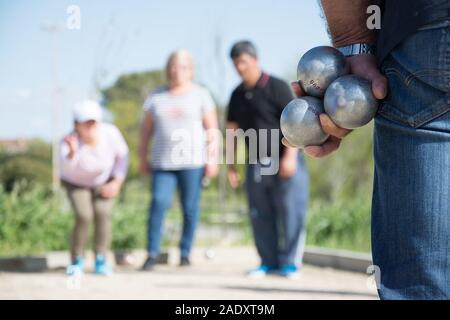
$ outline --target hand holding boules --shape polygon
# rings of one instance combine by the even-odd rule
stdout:
[[[321,157],[326,155],[332,152],[338,148],[340,144],[342,138],[353,130],[344,129],[339,127],[334,124],[327,114],[323,113],[319,117],[320,124],[324,132],[329,135],[327,140],[320,145],[305,146],[304,152],[309,155],[313,157]],[[304,95],[303,91],[298,82],[292,82],[291,86],[296,96],[299,97],[305,96]],[[296,147],[289,142],[284,136],[282,142],[285,146],[292,147]]]
[[[351,130],[350,129],[362,126],[369,122],[376,114],[378,104],[377,99],[383,99],[387,93],[387,80],[380,72],[377,65],[375,57],[369,54],[361,54],[346,59],[349,67],[348,69],[352,75],[346,76],[342,74],[335,78],[332,82],[326,81],[325,95],[324,106],[325,112],[318,116],[323,131],[330,136],[323,143],[314,145],[305,145],[304,150],[306,154],[315,157],[322,157],[327,155],[335,150],[339,147],[341,139],[347,135]],[[304,86],[308,83],[307,78],[299,72],[299,82],[292,84],[293,89],[298,97],[304,96],[304,93],[312,95],[318,92],[311,92],[312,89]],[[294,141],[292,136],[290,140],[286,135],[283,139],[283,144],[293,147],[299,147]],[[305,128],[301,125],[298,130],[293,134],[296,136],[300,136],[305,134]],[[308,67],[304,67],[305,70],[314,69],[312,66],[319,66],[321,63],[314,63]],[[311,61],[311,58],[306,59],[302,58],[299,63],[299,70],[301,63]],[[321,68],[315,68],[326,75],[328,71]],[[321,52],[315,48],[306,53]],[[337,69],[331,63],[331,71]],[[320,57],[313,60],[325,61]],[[318,81],[309,81],[309,83],[318,83]],[[319,85],[322,92],[324,85]],[[330,91],[327,98],[328,89]],[[339,55],[334,52],[333,55]],[[319,77],[316,79],[324,79]]]

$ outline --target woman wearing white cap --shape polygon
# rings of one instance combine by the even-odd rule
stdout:
[[[74,109],[74,131],[65,137],[60,148],[61,180],[67,191],[70,201],[75,213],[75,224],[72,236],[71,247],[72,264],[68,268],[66,272],[70,275],[84,273],[84,247],[88,237],[89,223],[94,219],[95,225],[95,273],[105,275],[111,274],[111,268],[106,262],[106,253],[111,243],[111,218],[112,200],[119,192],[126,175],[128,167],[128,147],[122,135],[116,126],[102,122],[102,109],[95,101],[85,101],[76,105]]]

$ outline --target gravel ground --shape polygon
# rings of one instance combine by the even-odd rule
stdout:
[[[66,277],[62,268],[43,273],[16,273],[6,272],[0,273],[0,299],[239,299],[377,299],[376,290],[371,286],[368,275],[305,265],[298,280],[290,280],[273,275],[260,279],[250,279],[245,276],[245,270],[257,264],[258,258],[253,248],[221,248],[214,251],[215,255],[214,259],[207,259],[203,248],[195,250],[192,259],[193,265],[185,268],[177,267],[177,250],[170,250],[169,265],[160,265],[152,272],[139,271],[138,267],[146,256],[143,252],[135,255],[134,266],[122,267],[116,266],[114,275],[107,277],[94,276],[88,269],[86,274],[80,278]],[[60,266],[67,262],[67,254],[59,254]],[[88,258],[88,265],[93,262]]]

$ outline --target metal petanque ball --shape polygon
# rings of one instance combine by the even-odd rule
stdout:
[[[297,77],[301,86],[307,95],[321,98],[323,97],[328,86],[339,77],[349,73],[349,66],[344,55],[335,48],[327,46],[320,46],[311,49],[302,56],[297,67]]]
[[[325,112],[328,114],[335,124],[343,128],[351,129],[363,126],[373,119],[377,111],[378,101],[373,95],[370,81],[355,75],[347,75],[339,78],[332,83],[328,88],[325,94],[324,103]]]
[[[328,136],[322,129],[320,124],[319,115],[324,112],[323,104],[320,99],[313,97],[307,96],[295,99],[288,103],[281,114],[280,123],[281,130],[284,136],[290,144],[296,147],[302,148],[313,145],[319,145],[327,140]]]
[[[205,257],[209,260],[211,260],[215,258],[216,256],[216,254],[215,250],[214,250],[210,248],[209,248],[205,250]]]

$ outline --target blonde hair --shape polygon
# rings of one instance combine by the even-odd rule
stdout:
[[[185,49],[177,49],[170,54],[166,64],[166,68],[165,68],[167,80],[170,81],[170,69],[177,58],[186,58],[189,63],[191,67],[192,73],[191,80],[193,80],[194,69],[194,65],[192,55]]]

